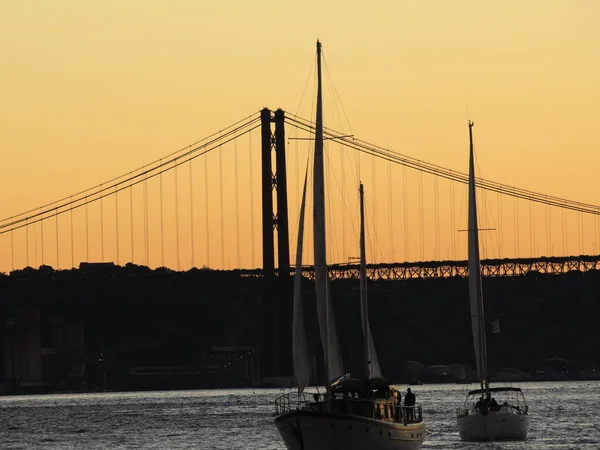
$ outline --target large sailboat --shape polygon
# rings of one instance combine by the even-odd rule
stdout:
[[[475,183],[473,139],[472,129],[474,124],[469,120],[470,156],[469,160],[468,199],[469,204],[468,223],[468,267],[471,321],[478,376],[480,388],[469,391],[464,404],[457,411],[458,428],[461,439],[467,441],[512,440],[526,440],[529,427],[528,407],[520,387],[490,387],[487,364],[487,355],[481,270],[479,250],[478,228]]]
[[[300,213],[293,307],[293,356],[295,377],[298,389],[297,393],[285,394],[275,401],[276,413],[275,424],[287,448],[291,450],[356,450],[360,449],[409,450],[420,448],[426,433],[420,405],[402,406],[399,401],[399,386],[390,386],[381,374],[369,325],[367,304],[363,193],[362,184],[360,189],[361,207],[361,270],[360,281],[363,342],[363,372],[360,377],[351,377],[349,373],[344,373],[329,291],[326,257],[322,95],[321,84],[321,45],[317,40],[317,96],[314,162],[313,174],[314,264],[318,322],[324,351],[326,380],[326,392],[307,395],[304,391],[310,380],[311,368],[307,347],[300,286],[304,219],[306,192],[306,176]]]

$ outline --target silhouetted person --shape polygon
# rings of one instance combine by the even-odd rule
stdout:
[[[405,407],[409,407],[406,411],[408,415],[408,420],[414,421],[414,408],[416,400],[415,395],[411,392],[411,388],[407,388],[407,393],[405,394],[404,405]]]

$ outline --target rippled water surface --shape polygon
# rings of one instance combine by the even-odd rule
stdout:
[[[169,449],[284,449],[283,444],[273,424],[273,401],[282,391],[274,389],[220,390],[23,396],[0,397],[0,447],[15,449],[124,449],[128,448]],[[600,381],[586,382],[521,383],[530,408],[531,424],[529,439],[523,442],[484,444],[476,443],[463,443],[458,436],[454,411],[463,401],[470,385],[425,385],[412,387],[424,409],[424,418],[428,428],[427,439],[422,448],[429,449],[600,449]]]

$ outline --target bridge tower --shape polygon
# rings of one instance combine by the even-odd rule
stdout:
[[[261,371],[265,376],[291,376],[293,373],[291,351],[291,276],[290,271],[288,209],[287,202],[287,184],[284,128],[285,112],[279,108],[274,114],[265,107],[261,112],[262,210],[263,264],[263,345]],[[277,232],[277,271],[275,267],[275,232]],[[273,170],[273,150],[275,154],[275,167]],[[275,205],[273,199],[273,190],[276,194]]]

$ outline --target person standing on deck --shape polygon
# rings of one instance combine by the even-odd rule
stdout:
[[[414,421],[414,406],[416,402],[416,400],[415,395],[411,392],[411,388],[407,388],[407,392],[405,395],[404,402],[404,406],[407,407],[406,413],[408,414],[408,420],[410,421]]]
[[[402,403],[402,399],[400,391],[396,390],[392,390],[392,402],[393,407],[392,409],[394,418],[395,416],[396,418],[396,422],[400,420],[402,416],[401,412]]]

